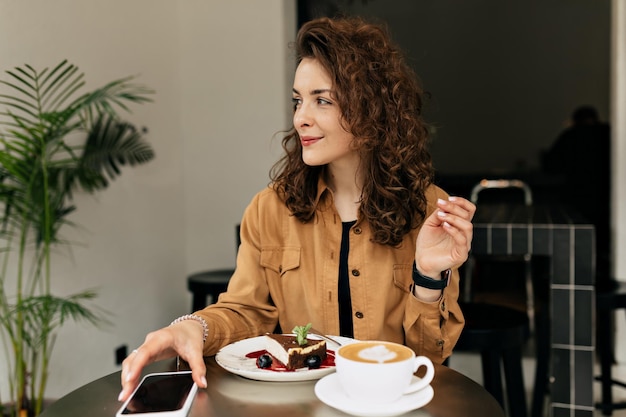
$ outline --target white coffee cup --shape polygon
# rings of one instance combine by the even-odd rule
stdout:
[[[416,356],[413,350],[403,345],[385,341],[360,341],[342,346],[336,352],[335,360],[336,370],[340,384],[347,396],[363,404],[380,404],[393,402],[403,395],[419,391],[429,385],[434,376],[434,367],[432,361],[424,356]],[[416,382],[412,383],[413,374],[422,366],[426,368],[426,374]]]

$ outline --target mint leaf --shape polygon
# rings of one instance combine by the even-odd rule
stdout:
[[[307,343],[307,336],[308,332],[312,326],[312,323],[309,323],[305,326],[296,326],[292,331],[296,336],[296,340],[300,346],[308,344]]]

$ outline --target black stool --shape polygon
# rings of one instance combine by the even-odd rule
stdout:
[[[527,417],[527,411],[522,366],[522,348],[529,336],[529,320],[527,314],[510,308],[484,303],[460,303],[466,322],[464,329],[454,351],[475,351],[480,352],[482,362],[483,384],[486,390],[491,393],[504,409],[505,408],[501,372],[501,363],[504,371],[507,396],[507,403],[508,415],[512,417]]]
[[[234,272],[234,269],[220,269],[218,270],[213,270],[200,272],[193,274],[188,277],[188,290],[193,294],[192,305],[192,312],[200,310],[207,306],[207,296],[211,296],[211,300],[209,304],[215,302],[220,293],[226,291],[230,279]]]
[[[598,288],[596,295],[596,308],[597,340],[598,354],[600,362],[601,375],[595,378],[601,382],[602,401],[595,406],[602,411],[603,415],[612,415],[613,410],[626,409],[626,402],[613,402],[612,395],[612,386],[616,385],[626,389],[626,383],[612,379],[611,368],[614,362],[613,349],[613,319],[612,315],[615,310],[622,309],[626,309],[626,283],[615,282],[613,288]]]

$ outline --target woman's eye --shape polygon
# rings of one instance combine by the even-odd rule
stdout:
[[[331,103],[330,101],[323,98],[318,98],[317,100],[318,104],[323,105],[330,105]]]
[[[299,98],[293,97],[292,100],[293,107],[296,108],[302,104],[302,100]]]

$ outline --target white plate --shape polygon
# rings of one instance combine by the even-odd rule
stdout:
[[[404,395],[395,402],[378,405],[364,405],[347,397],[339,383],[337,374],[335,373],[323,378],[316,383],[315,388],[315,393],[318,398],[327,405],[348,414],[364,417],[390,417],[397,416],[422,407],[427,404],[432,400],[434,393],[433,388],[429,385],[423,389],[413,393]],[[419,379],[414,376],[412,383]]]
[[[265,345],[264,340],[265,336],[251,338],[242,340],[223,347],[216,355],[216,362],[223,368],[235,374],[248,378],[261,381],[306,381],[319,379],[335,371],[335,367],[331,367],[315,369],[306,369],[290,372],[279,372],[257,368],[256,359],[246,357],[247,354],[264,349]],[[354,339],[337,336],[331,336],[344,345],[355,341]],[[337,347],[328,342],[326,347],[330,350],[335,351]],[[311,338],[316,338],[315,335],[310,335]]]

